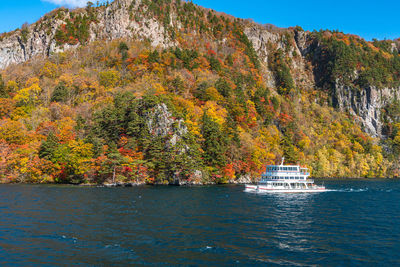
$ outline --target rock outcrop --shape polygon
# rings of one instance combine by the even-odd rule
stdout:
[[[382,110],[393,99],[399,99],[400,95],[400,88],[379,88],[372,86],[365,88],[362,90],[353,90],[350,88],[343,86],[337,85],[334,96],[336,98],[336,102],[340,110],[348,112],[358,118],[364,127],[365,131],[372,136],[381,138],[384,137],[383,124],[381,120]]]

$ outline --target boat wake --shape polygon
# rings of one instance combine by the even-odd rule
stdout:
[[[318,192],[319,191],[314,191],[306,192],[308,191],[296,192],[286,192],[288,191],[282,192],[276,192],[278,191],[270,192],[266,191],[252,190],[246,189],[242,192],[249,193],[260,195],[269,195],[273,194],[278,195],[303,194],[318,194],[330,191],[333,191],[331,190],[326,190]]]
[[[351,193],[364,192],[369,190],[368,188],[360,189],[362,188],[358,189],[349,188],[347,189],[327,189],[326,192],[342,192]]]
[[[334,192],[353,193],[364,192],[370,190],[367,188],[362,188],[356,189],[352,188],[349,188],[345,189],[325,189],[324,191],[318,192],[312,191],[314,192],[296,192],[296,194],[311,194],[329,192]],[[250,189],[246,189],[242,192],[257,194],[265,195],[268,194],[289,194],[286,192],[269,192],[254,190]]]

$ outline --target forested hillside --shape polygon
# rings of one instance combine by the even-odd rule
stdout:
[[[297,163],[311,168],[314,177],[381,177],[398,175],[398,157],[400,150],[400,107],[396,97],[399,84],[400,59],[397,42],[387,41],[367,42],[358,37],[330,31],[305,32],[299,27],[287,29],[262,26],[197,6],[190,2],[166,0],[121,0],[108,4],[73,10],[59,9],[48,14],[35,24],[0,36],[0,57],[2,43],[11,51],[16,38],[31,44],[40,33],[46,34],[49,54],[31,51],[31,56],[24,50],[26,60],[11,62],[8,55],[2,64],[7,67],[0,72],[0,177],[2,182],[63,183],[102,183],[111,181],[159,184],[224,183],[257,178],[267,164],[279,162],[284,155],[287,163]],[[386,90],[375,110],[374,120],[380,132],[369,131],[370,113],[354,100],[370,99],[372,90]],[[110,19],[126,26],[112,36],[103,35],[102,30]],[[124,31],[137,24],[130,35]]]

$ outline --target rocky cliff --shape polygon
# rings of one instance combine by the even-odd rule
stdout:
[[[357,91],[342,85],[336,85],[334,97],[340,110],[347,112],[358,118],[364,127],[365,131],[372,136],[381,138],[385,136],[384,125],[382,121],[382,110],[394,99],[398,99],[400,96],[400,88],[378,88],[374,86],[370,86]]]
[[[173,46],[175,43],[167,36],[163,25],[154,18],[143,16],[145,10],[141,9],[141,1],[125,0],[117,0],[106,6],[98,7],[93,11],[95,18],[88,22],[89,32],[87,41],[102,40],[110,40],[120,38],[135,38],[141,40],[150,40],[151,45],[155,47],[159,46],[162,47]],[[49,56],[54,53],[77,47],[83,43],[72,40],[72,42],[60,44],[57,40],[56,35],[58,30],[73,20],[72,13],[65,9],[58,9],[46,15],[39,21],[14,32],[5,34],[0,37],[0,68],[4,68],[12,64],[16,64],[24,62],[36,56]],[[92,11],[89,9],[78,9],[80,16],[89,16]],[[139,23],[131,18],[136,15],[141,16]]]

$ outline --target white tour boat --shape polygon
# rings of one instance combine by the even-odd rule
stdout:
[[[310,174],[307,168],[302,168],[297,165],[283,165],[284,161],[283,157],[281,165],[266,165],[266,172],[262,174],[261,180],[257,185],[253,184],[245,184],[246,191],[265,192],[270,192],[277,193],[275,192],[290,193],[301,193],[305,192],[309,193],[314,192],[322,192],[326,191],[325,186],[314,185],[314,180],[308,179]]]

